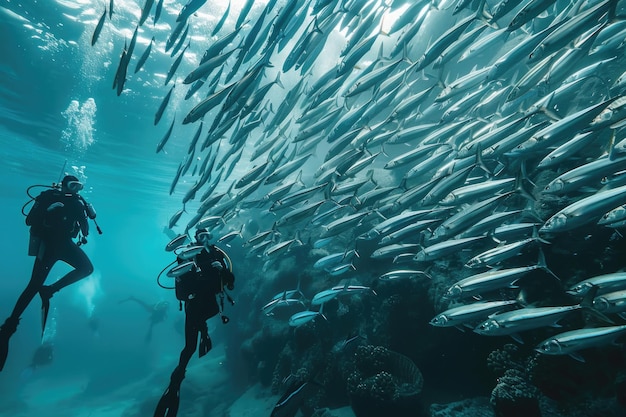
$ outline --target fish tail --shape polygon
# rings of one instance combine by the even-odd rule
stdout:
[[[545,256],[543,251],[540,247],[538,255],[539,258],[537,263],[538,267],[544,270],[554,277],[557,281],[561,281],[559,277],[551,270],[548,267],[546,263]]]
[[[493,16],[488,9],[488,7],[485,0],[480,0],[480,3],[477,9],[475,18],[478,20],[484,21],[486,24],[495,29],[499,29],[498,25],[493,22]]]
[[[527,190],[524,185],[524,180],[528,181],[533,187],[537,187],[528,177],[526,173],[525,166],[525,161],[523,161],[520,167],[520,171],[516,177],[514,191],[531,202],[536,202],[536,198],[532,194],[532,193]]]

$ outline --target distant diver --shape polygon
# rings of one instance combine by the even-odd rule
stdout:
[[[169,307],[169,302],[165,301],[160,301],[152,305],[145,302],[133,296],[131,296],[128,298],[120,301],[119,303],[123,303],[129,301],[133,301],[143,307],[143,309],[147,311],[149,315],[149,328],[145,338],[146,342],[150,341],[152,337],[153,327],[156,324],[164,321],[167,317],[167,311]]]
[[[178,411],[180,395],[180,387],[185,375],[187,365],[198,346],[199,358],[205,355],[213,348],[206,321],[220,312],[223,324],[228,323],[229,319],[221,313],[224,303],[224,295],[233,304],[232,300],[225,289],[233,290],[235,278],[232,272],[232,265],[227,255],[220,249],[210,243],[212,236],[207,230],[201,228],[196,231],[195,237],[196,241],[178,251],[176,261],[178,265],[168,271],[167,275],[175,279],[175,290],[177,299],[184,303],[185,319],[185,346],[181,352],[178,365],[171,374],[171,379],[156,408],[154,417],[175,417]],[[221,299],[218,306],[216,295]],[[167,248],[174,249],[170,243]]]
[[[55,184],[26,203],[22,209],[23,214],[27,204],[34,200],[34,204],[26,218],[26,223],[30,228],[30,242],[28,252],[29,256],[35,256],[34,266],[29,283],[18,299],[11,314],[0,328],[0,372],[3,368],[8,355],[9,339],[16,331],[21,315],[38,292],[42,298],[42,338],[50,305],[50,299],[57,291],[90,275],[93,271],[93,265],[80,246],[87,243],[86,237],[89,232],[88,217],[95,221],[96,213],[93,207],[78,192],[83,189],[83,184],[74,175],[66,175],[60,184]],[[43,285],[56,261],[62,261],[75,268],[50,286]],[[98,233],[102,232],[96,223]],[[39,185],[28,187],[27,192],[32,188]],[[74,242],[75,237],[79,243]]]
[[[43,341],[41,345],[37,348],[33,354],[30,365],[21,372],[20,377],[24,380],[30,378],[38,368],[49,365],[52,363],[54,357],[53,352],[53,343],[50,341]]]
[[[45,341],[38,347],[34,353],[31,361],[30,368],[34,369],[51,364],[53,360],[53,343],[49,341]]]
[[[99,317],[92,312],[92,313],[89,317],[87,322],[87,326],[92,332],[94,336],[99,336],[100,322],[100,321]]]

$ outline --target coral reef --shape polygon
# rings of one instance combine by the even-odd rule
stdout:
[[[378,416],[382,415],[407,416],[416,416],[420,409],[419,397],[423,384],[422,375],[412,361],[404,356],[380,346],[367,345],[359,347],[355,355],[355,368],[348,378],[347,384],[353,410],[357,417]]]
[[[487,358],[487,365],[489,369],[497,375],[503,375],[507,370],[512,369],[522,371],[526,368],[523,364],[523,357],[520,352],[518,346],[513,344],[506,344],[500,349],[496,349],[489,354]]]
[[[493,390],[491,396],[490,401],[494,409],[496,417],[541,417],[539,405],[539,390],[529,382],[524,373],[518,370],[508,369],[503,376],[499,378],[496,386]]]

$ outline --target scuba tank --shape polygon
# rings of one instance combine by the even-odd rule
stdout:
[[[95,209],[92,204],[87,202],[83,199],[83,200],[86,204],[85,205],[85,211],[87,215],[91,220],[95,220],[96,218],[96,213]]]

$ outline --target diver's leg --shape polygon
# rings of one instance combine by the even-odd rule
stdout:
[[[93,272],[93,267],[90,260],[78,245],[70,239],[55,242],[54,249],[56,258],[65,262],[75,268],[50,286],[42,285],[39,291],[42,301],[42,337],[45,330],[50,304],[50,299],[54,293],[67,286],[85,277]]]
[[[145,337],[145,342],[147,343],[151,341],[153,330],[154,323],[151,321],[150,320],[149,328]]]
[[[37,293],[42,287],[52,267],[57,259],[49,254],[46,254],[42,259],[36,258],[34,263],[30,281],[18,299],[11,315],[12,318],[19,318]]]
[[[182,369],[183,373],[187,366],[196,349],[198,341],[199,329],[196,323],[195,316],[194,318],[192,313],[190,318],[190,312],[186,308],[185,327],[185,345],[181,352],[179,362],[178,368]]]
[[[56,292],[67,286],[72,284],[90,275],[93,271],[93,266],[90,260],[84,251],[76,244],[71,240],[67,242],[60,243],[59,252],[59,259],[65,262],[75,269],[71,271],[54,283],[49,286],[44,286],[42,293],[42,298],[46,295],[49,299]]]
[[[185,376],[186,367],[195,350],[198,339],[198,329],[195,325],[195,322],[188,317],[186,308],[185,333],[185,345],[181,353],[178,365],[171,374],[170,383],[163,394],[155,410],[154,417],[175,417],[178,411],[180,396],[180,386]]]
[[[33,269],[29,283],[18,299],[11,315],[0,328],[0,372],[3,368],[8,354],[8,346],[10,337],[15,333],[21,316],[26,308],[40,289],[56,260],[48,254],[48,256],[39,257],[35,258]]]

